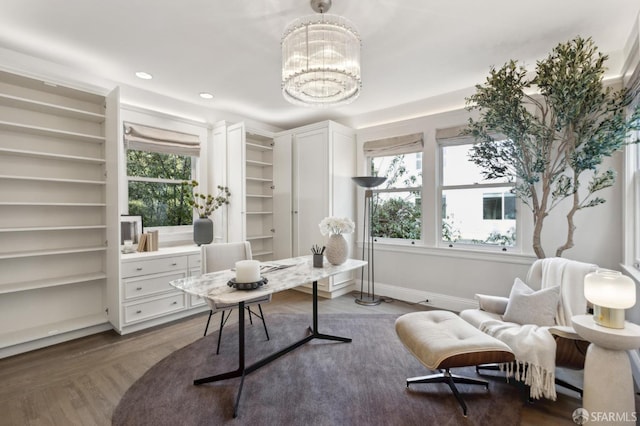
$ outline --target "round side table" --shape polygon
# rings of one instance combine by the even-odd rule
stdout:
[[[597,415],[601,413],[615,413],[617,421],[609,424],[635,424],[635,400],[632,374],[629,357],[626,351],[640,347],[640,326],[626,321],[624,329],[617,329],[600,326],[594,322],[592,315],[578,315],[572,317],[572,323],[575,330],[581,337],[591,342],[586,353],[584,376],[583,407],[590,413]]]

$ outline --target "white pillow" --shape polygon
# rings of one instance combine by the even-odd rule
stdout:
[[[559,301],[560,290],[560,286],[556,286],[534,291],[517,277],[510,292],[509,300],[502,320],[522,324],[534,324],[540,326],[552,326],[556,324],[555,318]]]

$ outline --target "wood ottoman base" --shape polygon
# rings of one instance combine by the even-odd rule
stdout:
[[[481,364],[510,362],[514,360],[514,355],[508,346],[502,342],[482,332],[453,313],[448,311],[428,311],[405,314],[398,318],[395,323],[396,332],[400,340],[409,351],[426,367],[431,370],[441,370],[438,374],[407,379],[407,387],[413,383],[447,383],[461,406],[466,417],[467,407],[455,384],[459,383],[484,385],[488,390],[489,383],[484,380],[465,377],[450,373],[450,368],[473,366]]]

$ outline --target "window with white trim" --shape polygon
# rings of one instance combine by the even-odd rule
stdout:
[[[422,161],[423,137],[420,133],[366,142],[364,146],[364,152],[369,164],[372,176],[381,176],[386,177],[386,181],[373,190],[374,202],[372,222],[371,221],[373,237],[413,242],[422,240]]]
[[[440,244],[451,247],[460,246],[488,248],[498,246],[505,250],[516,247],[516,234],[518,218],[516,211],[516,196],[511,192],[516,178],[485,181],[479,168],[469,158],[470,151],[473,146],[473,138],[438,138],[440,158],[440,183],[439,187],[441,206]]]
[[[193,210],[188,203],[191,187],[182,184],[193,180],[196,175],[196,165],[199,152],[199,137],[191,135],[129,123],[125,123],[125,138],[128,202],[128,214],[142,216],[144,228],[177,227],[191,225],[193,221]]]
[[[633,215],[632,226],[634,230],[633,250],[632,257],[634,267],[640,270],[640,147],[637,143],[628,147],[626,152],[633,156],[630,166],[632,170],[633,184],[633,202],[631,210]],[[633,112],[640,104],[640,67],[635,72],[631,80],[630,88],[633,99],[628,108],[629,118]],[[640,131],[634,131],[629,136],[629,141],[640,140]],[[628,259],[630,257],[624,256]]]
[[[634,243],[633,266],[640,271],[640,150],[636,144],[631,151],[635,154],[634,163],[633,181],[634,195],[634,204],[632,208],[633,212]],[[640,131],[637,131],[635,137],[640,139]]]

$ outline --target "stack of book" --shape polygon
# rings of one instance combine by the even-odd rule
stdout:
[[[137,250],[139,252],[158,251],[158,230],[152,231],[140,234],[140,237]]]

